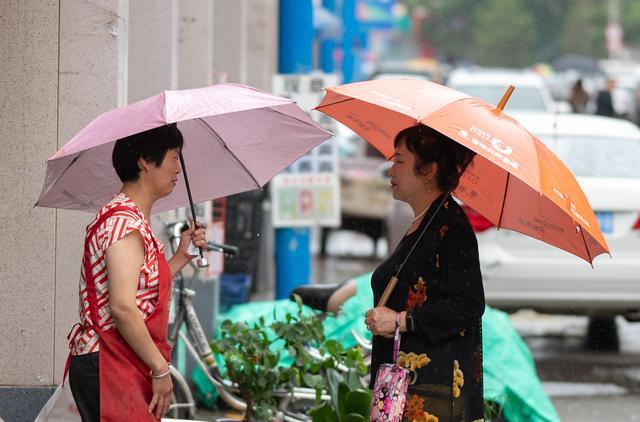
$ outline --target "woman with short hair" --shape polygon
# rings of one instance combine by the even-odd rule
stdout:
[[[155,236],[148,221],[154,202],[172,193],[181,170],[179,157],[184,138],[175,124],[169,124],[121,139],[115,143],[112,155],[113,166],[123,184],[121,189],[97,214],[87,228],[80,278],[80,321],[70,335],[69,381],[73,396],[83,421],[157,421],[168,409],[172,395],[172,383],[169,374],[171,353],[167,342],[168,316],[173,275],[194,258],[187,252],[190,241],[200,248],[206,245],[204,230],[191,228],[182,234],[177,252],[167,262],[162,244]]]

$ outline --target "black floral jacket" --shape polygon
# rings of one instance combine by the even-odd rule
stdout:
[[[429,420],[427,416],[436,416],[441,421],[473,421],[481,419],[483,413],[482,353],[481,320],[485,305],[476,238],[465,213],[457,202],[446,194],[434,201],[417,230],[405,236],[396,249],[374,272],[372,278],[374,304],[378,302],[391,276],[395,273],[440,203],[444,202],[399,275],[399,281],[387,304],[390,309],[410,312],[415,322],[415,331],[402,334],[398,364],[410,370],[411,384],[405,409],[405,420]],[[376,336],[373,340],[371,374],[372,386],[379,366],[392,361],[393,340]]]

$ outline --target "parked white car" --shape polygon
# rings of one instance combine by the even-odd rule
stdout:
[[[578,180],[595,212],[610,249],[612,257],[601,255],[594,260],[593,267],[577,257],[539,241],[509,230],[496,230],[481,217],[470,212],[472,224],[476,227],[486,298],[489,305],[509,311],[524,308],[530,308],[547,313],[578,314],[591,316],[591,322],[587,338],[588,346],[606,349],[616,349],[618,341],[613,317],[620,314],[632,321],[638,321],[640,316],[640,129],[629,121],[589,115],[529,113],[513,115],[517,120],[549,146],[568,166]]]
[[[519,111],[538,111],[543,112],[568,111],[565,107],[562,111],[560,106],[555,104],[549,89],[542,78],[535,72],[515,69],[487,68],[459,68],[452,71],[447,78],[447,86],[453,88],[469,95],[486,101],[497,106],[509,85],[514,85],[516,88],[505,108],[506,112]]]
[[[549,146],[569,167],[578,180],[596,214],[612,255],[600,255],[594,260],[593,267],[582,259],[540,241],[506,229],[498,230],[486,219],[469,208],[465,207],[477,236],[487,304],[509,312],[525,308],[553,314],[577,314],[591,317],[586,343],[593,348],[616,349],[618,341],[614,316],[621,315],[634,322],[640,319],[640,129],[628,121],[604,117],[580,114],[528,113],[510,113],[525,127]],[[409,207],[395,200],[386,219],[391,248],[401,238],[413,215]]]

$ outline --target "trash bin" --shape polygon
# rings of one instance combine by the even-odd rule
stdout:
[[[222,273],[219,278],[219,288],[220,312],[225,312],[234,305],[239,304],[246,303],[248,299],[251,285],[251,275],[244,273],[238,273],[232,274]]]
[[[300,285],[309,284],[310,274],[310,264],[311,260],[309,243],[310,239],[310,229],[306,228],[283,228],[276,230],[275,246],[276,266],[276,300],[288,298],[292,290]]]

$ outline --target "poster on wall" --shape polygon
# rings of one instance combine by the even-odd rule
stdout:
[[[276,177],[271,183],[272,212],[274,227],[301,227],[314,225],[334,227],[340,225],[339,200],[339,180],[330,174],[314,173],[316,174],[290,173]]]
[[[272,222],[275,227],[308,227],[313,225],[336,227],[340,226],[340,198],[339,165],[337,149],[334,138],[330,138],[295,162],[271,181],[270,186],[272,209]],[[307,74],[274,75],[272,91],[276,94],[294,99],[303,110],[308,110],[309,115],[324,128],[335,134],[336,122],[325,114],[312,110],[322,99],[325,87],[338,85],[337,74],[316,73]]]

